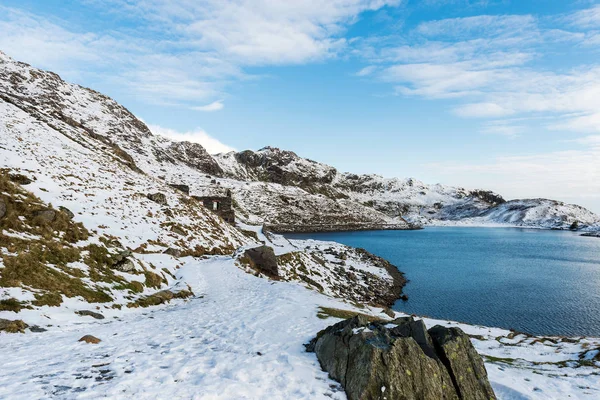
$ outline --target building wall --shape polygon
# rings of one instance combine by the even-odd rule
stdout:
[[[221,217],[222,219],[231,224],[235,224],[235,213],[232,207],[232,197],[210,196],[203,197],[199,196],[191,196],[201,201],[206,208],[212,211]],[[214,202],[217,202],[218,206],[216,210],[213,208]]]

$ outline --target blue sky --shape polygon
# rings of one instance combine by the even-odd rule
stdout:
[[[0,0],[0,49],[16,59],[57,72],[66,79],[109,94],[149,124],[155,133],[201,142],[213,151],[277,146],[350,172],[417,178],[429,183],[442,183],[495,190],[507,198],[546,197],[577,203],[600,213],[600,4],[596,1],[520,0],[481,1],[457,0],[235,0]]]

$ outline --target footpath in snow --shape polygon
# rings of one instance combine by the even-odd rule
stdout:
[[[343,389],[322,371],[314,354],[305,352],[303,345],[319,331],[335,322],[334,318],[322,319],[317,317],[318,306],[352,309],[351,305],[324,296],[294,283],[274,282],[242,272],[229,257],[215,257],[207,260],[186,259],[178,277],[190,284],[195,294],[194,298],[154,308],[127,310],[99,321],[79,317],[56,324],[50,309],[46,324],[53,324],[45,333],[0,334],[0,399],[97,399],[346,399]],[[438,323],[458,325],[474,337],[473,342],[486,361],[491,383],[500,399],[537,399],[600,398],[600,384],[595,367],[574,365],[581,351],[590,350],[589,357],[596,356],[592,349],[600,347],[600,340],[585,339],[581,341],[531,343],[534,339],[499,329],[476,327],[442,321],[425,320],[428,327]],[[96,345],[80,343],[78,339],[87,334],[94,335],[103,341]],[[154,255],[157,263],[164,256]]]

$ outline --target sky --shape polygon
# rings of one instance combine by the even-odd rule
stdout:
[[[0,49],[13,58],[60,74],[63,79],[98,90],[116,99],[149,125],[153,132],[177,139],[201,142],[211,153],[276,146],[334,166],[341,171],[378,174],[388,177],[412,177],[427,182],[494,190],[508,199],[545,197],[580,204],[600,214],[600,1],[571,0],[131,0],[0,0]]]

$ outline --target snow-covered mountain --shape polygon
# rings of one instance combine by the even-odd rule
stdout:
[[[438,184],[430,185],[414,179],[384,178],[377,175],[359,175],[339,172],[333,167],[300,157],[293,152],[267,147],[257,151],[232,152],[214,156],[223,172],[223,176],[229,179],[240,199],[240,208],[245,211],[250,219],[258,221],[267,220],[276,214],[291,215],[300,220],[298,208],[307,205],[320,208],[321,213],[337,207],[351,208],[350,204],[363,212],[363,217],[378,217],[381,223],[392,224],[406,221],[415,225],[458,224],[476,224],[480,225],[503,224],[517,226],[560,229],[570,229],[576,225],[578,229],[600,229],[600,217],[583,207],[546,199],[506,200],[498,194],[484,190],[472,190]],[[277,192],[284,194],[278,199]],[[320,196],[312,203],[315,195]]]
[[[65,82],[58,76],[15,61],[0,53],[0,352],[6,357],[0,368],[0,398],[181,398],[346,398],[342,388],[322,371],[314,355],[304,352],[302,344],[334,321],[359,313],[388,320],[404,315],[384,308],[397,298],[406,280],[391,264],[364,251],[335,243],[288,240],[243,222],[277,225],[280,230],[319,229],[409,228],[403,218],[422,222],[480,217],[512,223],[565,226],[573,217],[585,225],[584,210],[548,201],[525,202],[516,209],[493,193],[424,184],[412,179],[400,180],[338,173],[335,169],[273,148],[211,157],[199,144],[172,141],[153,134],[139,119],[113,100],[90,89]],[[428,325],[440,324],[464,329],[485,359],[493,389],[502,397],[563,398],[599,392],[597,374],[598,339],[535,338],[498,329],[425,319]],[[230,225],[173,185],[189,184],[192,195],[207,189],[230,187],[241,223]],[[270,281],[245,258],[248,250],[263,244],[272,247],[279,275]],[[4,332],[28,332],[23,335],[9,335]],[[505,360],[519,360],[515,366]]]
[[[499,223],[523,226],[568,229],[576,220],[581,230],[600,222],[599,217],[581,207],[541,200],[525,200],[505,203],[502,197],[492,192],[439,185],[428,185],[414,179],[388,179],[375,175],[358,175],[339,172],[333,167],[300,157],[293,152],[266,147],[258,151],[244,151],[210,156],[200,144],[174,141],[153,134],[143,122],[113,100],[95,91],[65,82],[56,74],[43,71],[15,61],[0,52],[0,99],[17,108],[90,149],[108,154],[120,164],[171,184],[187,184],[194,195],[217,185],[231,189],[239,218],[247,223],[269,225],[274,231],[305,231],[371,229],[409,229],[413,224],[422,225],[452,222],[485,224]]]

